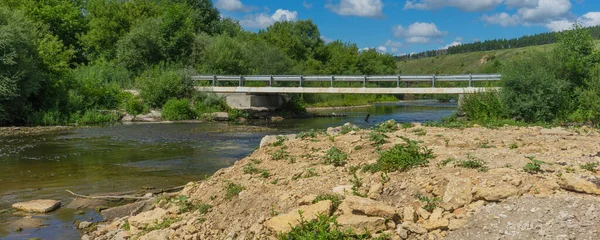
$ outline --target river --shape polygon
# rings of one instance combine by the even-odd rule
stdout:
[[[348,114],[342,118],[322,118],[295,120],[286,120],[276,123],[263,121],[251,122],[250,126],[259,126],[259,131],[252,127],[221,123],[127,124],[98,127],[85,127],[66,132],[28,136],[7,137],[0,140],[0,210],[9,208],[15,202],[37,199],[55,199],[67,204],[73,199],[65,190],[83,194],[129,191],[149,187],[160,189],[182,185],[195,180],[200,180],[220,169],[231,165],[236,161],[248,155],[258,146],[261,139],[268,134],[292,133],[312,129],[322,129],[350,122],[364,128],[392,118],[399,122],[418,122],[437,121],[454,113],[457,104],[441,104],[429,101],[417,101],[409,103],[385,103],[363,108],[327,110],[318,110],[319,113]],[[11,232],[8,226],[10,222],[23,217],[0,212],[0,239],[26,239],[30,238],[53,239],[79,239],[79,234],[72,224],[74,220],[101,221],[100,215],[91,209],[80,215],[69,209],[62,208],[52,214],[33,217],[42,219],[47,226],[40,229]],[[363,121],[367,113],[371,115],[369,122]]]

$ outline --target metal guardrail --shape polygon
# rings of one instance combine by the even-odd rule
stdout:
[[[298,82],[301,88],[305,82],[330,82],[331,87],[334,87],[334,82],[362,82],[364,87],[371,82],[396,82],[396,87],[400,87],[400,83],[417,82],[430,82],[433,88],[436,82],[469,82],[469,87],[472,87],[472,82],[491,81],[497,81],[501,79],[501,74],[469,74],[467,75],[381,75],[377,76],[355,75],[343,75],[339,76],[331,75],[249,75],[200,75],[190,77],[194,81],[211,81],[212,86],[217,86],[219,82],[238,82],[239,86],[244,86],[244,82],[268,82],[270,87],[276,82]]]

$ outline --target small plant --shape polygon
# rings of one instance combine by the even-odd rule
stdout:
[[[303,174],[304,179],[305,178],[309,178],[311,177],[320,176],[316,173],[316,169],[314,168],[309,168],[305,170],[305,174]]]
[[[411,140],[407,138],[401,137],[406,143],[404,144],[397,144],[388,150],[381,153],[381,155],[376,164],[365,165],[362,170],[374,172],[383,171],[391,172],[396,171],[404,171],[418,166],[422,166],[428,164],[430,159],[434,158],[432,150],[426,147],[419,145],[419,142]]]
[[[360,165],[356,165],[354,166],[350,166],[349,165],[348,170],[350,174],[355,174],[358,170],[359,168],[360,170]]]
[[[360,129],[359,127],[352,125],[344,125],[341,127],[340,134],[344,135],[350,132],[355,131],[359,131]]]
[[[390,178],[387,172],[383,171],[385,172],[381,172],[380,177],[381,175],[381,183],[384,184],[388,182],[389,182]]]
[[[207,204],[201,203],[196,203],[196,204],[188,200],[186,196],[182,195],[178,196],[171,201],[176,204],[179,208],[179,213],[192,212],[199,211],[200,214],[204,214],[208,212],[208,211],[212,206]]]
[[[528,156],[527,158],[531,161],[525,165],[523,169],[527,172],[530,173],[537,173],[542,171],[541,169],[541,165],[545,162],[536,159],[535,156]]]
[[[331,142],[335,142],[335,136],[328,136],[328,137]]]
[[[271,154],[271,159],[276,161],[284,159],[287,159],[289,156],[289,151],[288,153],[285,149],[287,148],[281,148],[275,151]]]
[[[362,146],[358,145],[353,148],[355,149],[353,150],[358,151],[362,149]]]
[[[122,227],[123,230],[128,231],[129,231],[131,227],[130,228],[130,223],[127,221],[125,221],[125,223]]]
[[[445,136],[442,134],[436,134],[435,137],[438,137],[441,138]]]
[[[289,232],[278,235],[278,240],[291,240],[326,239],[355,239],[355,234],[350,230],[342,231],[340,226],[337,222],[336,217],[330,217],[326,214],[327,215],[318,215],[316,220],[306,221],[300,213],[300,223]]]
[[[417,128],[419,129],[415,129],[412,131],[415,135],[420,136],[425,136],[427,134],[426,130],[422,128]]]
[[[279,212],[275,210],[275,208],[274,204],[271,204],[270,215],[273,217],[279,215]]]
[[[488,149],[491,148],[495,148],[495,146],[493,145],[489,145],[489,142],[486,141],[484,142],[480,145],[480,148]]]
[[[581,165],[580,164],[580,168],[591,172],[595,172],[595,169],[599,164],[595,162],[591,163],[588,163]]]
[[[358,177],[356,173],[353,174],[353,179],[350,180],[350,181],[353,185],[351,189],[352,189],[352,194],[356,196],[365,197],[366,197],[366,195],[361,193],[360,191],[360,187],[362,187],[363,183],[362,184],[362,179]]]
[[[340,195],[334,194],[321,194],[323,195],[318,195],[312,203],[314,204],[320,202],[320,201],[329,200],[332,202],[333,210],[334,211],[336,210],[341,203],[342,202],[342,198]]]
[[[265,178],[269,178],[271,176],[268,170],[264,169],[262,169],[260,174],[261,176],[261,177]]]
[[[193,118],[194,114],[189,105],[189,101],[186,99],[171,99],[164,104],[162,108],[161,117],[166,120],[172,120],[176,121],[183,120],[188,120]]]
[[[487,172],[488,168],[489,169],[484,161],[480,159],[478,159],[470,155],[468,155],[467,160],[463,160],[457,163],[459,164],[455,165],[459,167],[474,169],[477,169],[482,172]]]
[[[432,212],[437,206],[441,201],[442,200],[438,197],[433,198],[431,199],[427,196],[416,195],[417,199],[422,202],[426,205],[422,208],[430,212]]]
[[[383,133],[389,133],[394,132],[398,130],[398,126],[395,120],[392,119],[381,123],[377,125],[376,124],[375,130],[376,132]]]
[[[255,164],[251,163],[244,166],[243,169],[244,174],[256,174],[260,172],[261,171],[257,168],[256,168]]]
[[[371,141],[373,146],[380,146],[386,143],[387,141],[386,139],[388,138],[385,134],[376,132],[371,132],[370,135],[370,141]]]
[[[448,147],[449,145],[450,139],[446,138],[444,138],[445,147]]]
[[[303,139],[310,138],[316,138],[318,136],[319,132],[313,129],[310,130],[305,132],[299,132],[301,133],[297,134],[297,138]]]
[[[517,149],[519,147],[517,143],[513,143],[509,145],[509,149]]]
[[[254,159],[250,159],[251,163],[255,164],[259,164],[263,161],[255,159]]]
[[[232,183],[234,182],[227,182],[227,184],[225,187],[226,194],[225,197],[226,200],[230,200],[234,197],[238,196],[240,192],[244,190],[244,187],[238,184]]]
[[[566,167],[565,171],[568,173],[574,173],[575,171],[575,169],[571,167]]]
[[[285,141],[289,139],[288,138],[284,136],[277,136],[276,139],[277,140],[270,145],[275,146],[282,146]]]
[[[344,166],[346,163],[347,158],[347,154],[341,151],[341,150],[336,147],[331,147],[327,152],[324,157],[325,161],[324,163],[327,164],[331,164],[337,167]]]
[[[279,179],[275,179],[270,182],[270,183],[274,185],[277,185],[279,181]]]
[[[412,123],[402,123],[401,126],[403,129],[408,129],[413,127]]]

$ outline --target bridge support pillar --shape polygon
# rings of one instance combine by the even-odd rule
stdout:
[[[257,94],[235,93],[222,93],[217,95],[224,97],[228,106],[234,109],[247,110],[274,110],[282,108],[286,100],[287,95],[277,94]]]
[[[464,99],[465,94],[458,94],[457,104],[458,106],[458,110],[461,111]]]

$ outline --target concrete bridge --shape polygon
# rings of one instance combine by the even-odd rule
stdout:
[[[395,75],[373,76],[337,76],[333,75],[323,76],[305,76],[301,75],[291,76],[270,76],[266,75],[238,76],[229,76],[209,75],[191,76],[192,80],[200,83],[195,89],[204,92],[213,92],[226,97],[228,104],[232,107],[241,109],[260,108],[278,108],[283,104],[284,98],[283,94],[301,94],[305,93],[320,94],[466,94],[499,89],[495,87],[474,87],[477,83],[499,81],[502,76],[498,74],[470,74],[466,75]],[[447,82],[461,83],[465,87],[440,87],[441,83]],[[350,87],[341,87],[336,83],[347,83]],[[381,83],[385,83],[386,87],[381,87]],[[425,83],[429,87],[422,87]],[[411,85],[418,85],[418,87],[411,87]],[[378,86],[372,86],[374,82]]]

